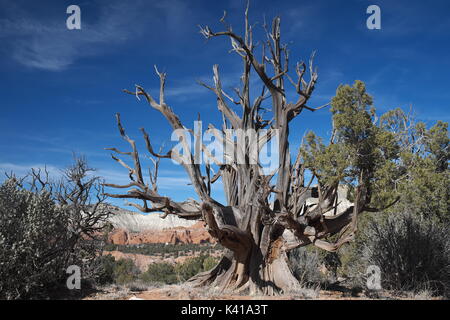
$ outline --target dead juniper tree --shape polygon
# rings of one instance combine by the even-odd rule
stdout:
[[[308,103],[318,79],[317,71],[313,65],[314,53],[308,63],[300,62],[295,65],[295,79],[289,75],[289,52],[287,46],[281,43],[280,17],[275,18],[271,26],[263,25],[267,38],[261,44],[261,57],[255,53],[257,47],[253,39],[253,29],[248,20],[248,7],[245,13],[245,33],[243,37],[233,32],[232,28],[225,23],[225,16],[220,20],[225,26],[225,31],[215,32],[207,26],[201,28],[201,33],[206,39],[217,38],[227,38],[231,41],[232,49],[242,60],[243,69],[240,88],[235,89],[234,97],[223,90],[218,65],[213,66],[213,85],[201,84],[216,94],[218,109],[222,115],[222,127],[217,129],[210,125],[215,138],[224,145],[235,147],[231,153],[225,152],[225,162],[214,157],[200,140],[196,139],[195,152],[181,155],[175,148],[166,153],[156,152],[145,129],[141,129],[148,151],[153,158],[156,172],[150,172],[150,183],[144,181],[139,154],[134,140],[127,136],[118,114],[117,122],[121,136],[131,145],[131,151],[127,152],[112,148],[106,149],[132,158],[134,165],[130,166],[116,156],[111,156],[128,170],[131,181],[128,185],[105,184],[110,187],[128,189],[126,194],[107,194],[111,197],[142,200],[143,204],[130,203],[143,212],[162,212],[164,217],[172,213],[182,218],[203,220],[209,232],[222,245],[228,249],[216,267],[189,280],[194,285],[210,285],[235,291],[250,289],[251,293],[261,293],[271,295],[297,288],[298,284],[287,263],[287,252],[300,246],[311,245],[333,252],[353,238],[357,225],[357,216],[366,209],[369,200],[367,187],[361,178],[356,188],[353,206],[338,215],[326,217],[325,213],[335,209],[338,203],[338,182],[318,184],[318,206],[308,206],[306,200],[311,197],[310,186],[312,179],[306,179],[307,168],[299,151],[295,160],[291,159],[289,140],[290,123],[304,111],[315,111],[324,107],[312,108]],[[190,179],[199,199],[177,202],[157,192],[157,172],[160,159],[176,159],[182,164]],[[123,90],[129,94],[145,98],[151,107],[162,114],[186,146],[189,133],[199,135],[192,130],[186,130],[179,118],[166,102],[164,93],[166,74],[155,70],[160,80],[159,101],[138,84],[133,91]],[[276,135],[278,140],[278,169],[265,175],[254,154],[256,144],[256,156]],[[228,137],[229,130],[254,131],[257,135],[257,143],[238,143]],[[211,183],[222,181],[227,204],[222,204],[211,197]],[[260,81],[262,89],[256,99],[251,99],[250,76],[253,70]],[[200,149],[213,162],[202,166],[195,159]],[[286,86],[293,86],[298,97],[294,102],[287,101]],[[267,113],[262,106],[267,100],[271,106],[271,117],[267,119]],[[339,233],[337,242],[328,242],[326,237]],[[230,105],[240,106],[242,112],[235,112]],[[217,171],[212,173],[212,165]]]

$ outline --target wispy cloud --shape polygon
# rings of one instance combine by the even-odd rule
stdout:
[[[71,31],[66,28],[64,24],[48,21],[42,22],[33,18],[13,20],[9,18],[0,20],[1,37],[13,36],[15,39],[12,43],[12,58],[17,62],[23,65],[34,68],[52,71],[59,71],[65,69],[74,62],[77,58],[88,55],[94,54],[96,50],[91,49],[93,45],[108,43],[117,43],[126,39],[126,34],[120,26],[121,24],[118,7],[111,5],[103,8],[99,22],[94,25],[86,23],[82,23],[82,30],[75,30]],[[113,15],[114,19],[106,18]]]
[[[135,1],[132,6],[127,3],[118,1],[110,1],[106,4],[99,5],[99,13],[96,20],[92,23],[83,18],[85,12],[82,7],[82,30],[68,30],[65,24],[64,15],[47,19],[43,21],[23,9],[9,3],[2,3],[2,8],[6,13],[6,18],[0,18],[0,38],[12,38],[8,43],[11,47],[9,53],[13,60],[25,66],[38,69],[52,71],[60,71],[66,69],[78,59],[83,57],[107,53],[116,45],[123,43],[142,34],[149,22],[158,23],[176,28],[182,9],[186,12],[188,8],[177,0],[156,4],[150,4],[144,1]],[[143,16],[142,12],[147,12]]]
[[[79,143],[79,139],[77,143],[72,143],[81,137],[89,137],[95,134],[97,139],[102,138],[109,139],[116,136],[102,133],[79,130],[75,130],[69,133],[64,133],[52,136],[48,135],[40,134],[29,135],[25,134],[14,135],[9,135],[10,138],[16,139],[17,143],[13,144],[5,143],[4,146],[13,152],[41,153],[45,153],[53,155],[58,154],[67,155],[69,160],[73,155],[81,155],[89,157],[104,157],[108,155],[108,152],[102,151],[100,145],[98,148],[92,147],[87,144]]]
[[[175,98],[178,100],[183,100],[193,96],[194,95],[203,94],[208,92],[208,90],[202,86],[197,83],[193,82],[192,83],[188,83],[181,85],[176,86],[167,88],[164,94],[168,97]],[[157,92],[156,89],[155,92]]]

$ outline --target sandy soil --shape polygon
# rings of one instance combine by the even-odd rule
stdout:
[[[95,293],[85,298],[87,300],[303,300],[307,299],[322,300],[364,300],[371,299],[394,300],[427,300],[434,299],[439,300],[439,298],[432,298],[427,295],[402,295],[404,296],[394,295],[387,291],[382,291],[373,296],[369,297],[360,292],[357,296],[352,296],[349,292],[345,292],[328,290],[305,290],[299,293],[282,295],[273,297],[226,294],[217,292],[212,289],[201,289],[193,288],[187,285],[171,285],[158,288],[149,288],[144,291],[134,291],[124,288],[115,287],[105,288],[100,292]]]

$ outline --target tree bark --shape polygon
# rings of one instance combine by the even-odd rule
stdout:
[[[365,185],[357,186],[355,204],[340,214],[327,218],[326,213],[336,209],[338,182],[328,185],[318,184],[318,205],[312,206],[307,204],[307,199],[311,197],[311,184],[314,178],[314,172],[309,182],[305,182],[306,169],[300,153],[292,164],[289,143],[289,123],[305,110],[315,111],[321,108],[311,108],[307,104],[313,92],[318,76],[313,64],[314,53],[307,66],[304,62],[297,63],[295,70],[297,77],[295,82],[289,75],[289,50],[280,42],[280,18],[274,18],[270,31],[264,23],[267,40],[262,42],[262,57],[259,62],[254,53],[253,32],[248,20],[248,7],[245,13],[245,36],[241,37],[234,33],[230,27],[221,32],[213,32],[208,26],[200,29],[205,38],[226,37],[231,40],[232,50],[241,57],[243,66],[240,89],[235,89],[236,99],[222,89],[218,65],[213,66],[213,86],[201,84],[216,94],[218,111],[222,114],[222,127],[216,137],[221,143],[235,147],[239,161],[232,155],[226,155],[232,161],[222,162],[211,156],[214,164],[206,164],[204,176],[200,165],[195,160],[195,155],[187,154],[188,160],[181,163],[188,174],[199,200],[176,202],[157,193],[157,173],[160,159],[171,158],[179,161],[182,157],[172,149],[166,154],[156,153],[151,144],[148,134],[142,129],[148,152],[154,159],[154,171],[150,173],[150,184],[144,181],[135,141],[127,136],[118,114],[117,121],[121,137],[130,144],[132,152],[123,152],[115,148],[108,148],[118,155],[131,156],[134,166],[129,166],[114,154],[112,158],[128,170],[131,182],[127,185],[105,184],[111,187],[130,190],[125,194],[107,194],[116,198],[140,199],[144,205],[131,204],[143,212],[162,212],[166,215],[173,214],[186,219],[202,219],[211,235],[226,248],[226,252],[216,267],[189,280],[193,285],[218,287],[223,290],[240,291],[249,289],[251,293],[271,295],[296,289],[299,285],[288,265],[287,252],[299,246],[314,245],[325,250],[334,251],[353,238],[357,216],[364,210],[367,198]],[[137,97],[144,97],[151,107],[161,113],[175,131],[186,128],[165,101],[164,92],[166,75],[155,68],[160,80],[159,102],[137,84],[135,91],[124,91]],[[274,137],[278,136],[278,168],[274,173],[264,174],[259,163],[252,162],[255,145],[258,151]],[[258,135],[256,140],[239,144],[228,139],[226,132],[228,130],[254,130]],[[222,179],[228,205],[223,205],[211,197],[211,184]],[[250,92],[250,71],[254,70],[262,85],[261,93],[252,103]],[[287,102],[285,83],[286,79],[292,84],[299,98],[293,102]],[[325,237],[337,233],[341,235],[336,243],[326,242]],[[266,118],[265,100],[271,102],[272,118]],[[242,108],[241,116],[229,106],[229,102]],[[194,148],[203,150],[207,155],[207,148],[198,141]],[[211,165],[216,166],[216,175],[211,175]],[[183,143],[187,143],[187,136],[181,133]],[[267,73],[269,65],[273,71],[273,76]],[[309,81],[304,79],[309,70]],[[276,176],[276,183],[271,182]],[[226,25],[224,17],[221,21]]]

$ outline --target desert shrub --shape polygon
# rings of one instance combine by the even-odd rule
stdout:
[[[20,179],[11,175],[0,186],[0,299],[19,299],[46,298],[60,289],[64,289],[68,275],[65,270],[71,265],[80,266],[83,280],[90,281],[94,276],[93,262],[101,249],[101,239],[96,238],[95,231],[101,230],[101,223],[108,216],[98,205],[102,200],[100,183],[96,177],[88,176],[90,170],[83,159],[77,159],[76,163],[64,172],[63,178],[56,183],[49,182],[47,176],[34,169],[28,178]],[[93,196],[98,196],[94,205],[90,201]]]
[[[216,266],[218,262],[218,260],[217,258],[210,256],[208,256],[204,259],[203,264],[203,270],[206,271],[210,270]]]
[[[114,266],[113,273],[114,282],[117,284],[126,284],[131,282],[137,279],[139,274],[139,270],[131,259],[120,259],[115,262]]]
[[[161,262],[163,263],[154,263],[149,265],[147,271],[143,273],[140,277],[143,281],[148,282],[156,282],[168,284],[173,284],[178,282],[177,276],[175,272],[175,269],[173,265],[169,263]]]
[[[99,257],[95,260],[98,265],[98,270],[96,279],[95,279],[97,284],[101,285],[110,284],[115,282],[114,273],[116,265],[116,261],[114,257],[110,255],[104,255]]]
[[[367,241],[367,233],[365,232],[370,224],[375,223],[379,220],[374,218],[372,215],[364,213],[358,218],[358,228],[360,231],[356,233],[355,240],[341,247],[337,253],[339,257],[340,263],[339,267],[337,269],[337,276],[345,279],[345,285],[354,288],[362,289],[362,288],[366,287],[366,271],[368,266],[367,261],[362,258],[362,249]]]
[[[118,245],[113,244],[109,243],[108,243],[106,244],[105,244],[103,249],[106,251],[113,251],[117,250]]]
[[[122,245],[114,244],[109,244],[105,245],[104,250],[109,251],[114,251],[116,250],[125,253],[141,254],[146,255],[150,255],[167,254],[176,256],[176,255],[180,256],[188,254],[191,252],[199,252],[205,254],[213,249],[214,250],[223,250],[223,247],[217,244],[214,245],[210,244],[182,244],[184,243],[176,244],[152,243],[145,244]]]
[[[405,291],[413,291],[428,290],[438,294],[444,294],[448,296],[450,281],[450,237],[448,231],[448,225],[443,225],[433,220],[426,219],[418,215],[406,214],[390,214],[382,221],[372,221],[365,230],[365,241],[360,250],[360,256],[367,265],[375,265],[380,267],[382,284],[383,288]]]
[[[97,266],[98,272],[97,270],[95,281],[97,285],[106,285],[110,284],[127,285],[138,280],[140,271],[135,264],[132,259],[123,259],[123,258],[116,260],[113,256],[108,254],[108,255],[99,256],[96,260]]]
[[[52,251],[57,252],[60,243],[55,243],[53,235],[60,235],[66,239],[66,230],[67,217],[64,212],[58,209],[52,199],[50,193],[44,192],[37,194],[20,188],[15,180],[9,179],[0,186],[0,245],[2,249],[0,253],[0,298],[7,299],[23,298],[35,294],[42,287],[52,288],[57,285],[63,274],[63,268],[66,264],[61,255],[52,255]]]
[[[184,263],[175,265],[175,271],[182,281],[185,281],[199,273],[210,269],[215,266],[214,258],[210,256],[204,255],[200,255],[200,256],[187,259]]]
[[[175,270],[175,271],[182,281],[185,281],[197,274],[203,271],[203,264],[204,256],[199,256],[201,257],[197,257],[189,258],[183,263],[176,265]]]
[[[344,246],[339,249],[338,254],[341,262],[341,266],[337,269],[337,275],[345,280],[344,284],[348,287],[361,290],[366,287],[366,276],[365,274],[368,266],[367,262],[362,260],[361,253],[361,248],[364,244],[361,238],[362,232],[357,234],[357,240]]]
[[[217,258],[206,255],[200,255],[200,256],[187,259],[184,263],[175,264],[175,265],[163,262],[150,264],[147,271],[140,275],[140,279],[147,283],[157,283],[172,284],[185,281],[199,273],[205,271],[212,269],[218,262]]]
[[[289,252],[289,260],[290,266],[294,275],[299,281],[300,285],[307,287],[311,287],[326,286],[328,282],[327,276],[321,272],[321,268],[323,264],[323,258],[318,250],[313,248],[305,247],[299,247]]]

